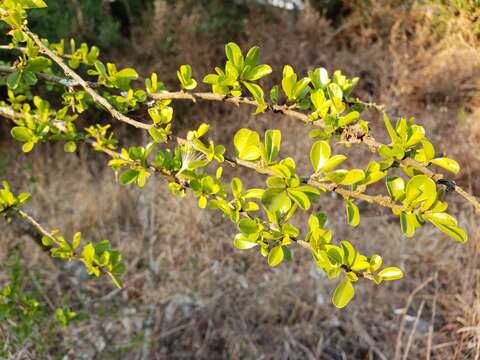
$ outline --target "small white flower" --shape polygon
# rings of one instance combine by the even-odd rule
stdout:
[[[189,169],[189,166],[192,161],[202,160],[206,157],[203,153],[199,152],[197,152],[193,146],[189,141],[188,144],[182,147],[181,150],[182,165],[180,169],[177,173],[177,176],[181,174],[184,171]]]

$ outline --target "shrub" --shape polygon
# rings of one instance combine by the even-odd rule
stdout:
[[[190,65],[182,65],[176,73],[181,87],[178,91],[168,91],[154,72],[140,85],[138,72],[132,68],[119,69],[115,64],[101,62],[99,48],[82,43],[79,47],[74,41],[53,43],[41,40],[28,26],[26,9],[46,7],[43,0],[5,0],[0,7],[1,19],[10,26],[11,49],[20,53],[16,61],[0,68],[5,75],[4,85],[8,88],[8,100],[0,102],[0,114],[12,122],[11,136],[21,144],[26,154],[43,142],[63,142],[66,153],[73,153],[81,143],[110,156],[109,166],[117,173],[122,184],[142,187],[155,175],[167,178],[171,193],[182,197],[189,191],[197,197],[199,207],[209,209],[233,222],[238,230],[232,245],[241,250],[257,249],[271,267],[293,260],[293,246],[298,245],[311,253],[313,261],[331,279],[338,279],[332,298],[333,304],[341,309],[354,298],[356,281],[368,280],[378,284],[403,278],[403,271],[399,267],[383,266],[382,255],[361,253],[351,241],[343,240],[336,242],[327,225],[327,215],[322,212],[311,214],[304,232],[291,221],[298,212],[308,212],[323,193],[334,192],[343,199],[346,221],[353,228],[362,220],[358,203],[362,201],[390,209],[399,219],[400,229],[406,237],[413,237],[417,229],[430,223],[460,243],[467,241],[467,234],[460,228],[456,218],[447,212],[446,194],[455,192],[480,211],[480,205],[476,199],[443,175],[430,170],[433,165],[457,174],[461,168],[455,160],[437,155],[434,146],[426,137],[425,129],[411,118],[400,118],[393,124],[381,105],[366,102],[351,96],[359,79],[346,77],[339,69],[330,75],[325,68],[313,69],[304,75],[297,74],[292,66],[284,65],[281,83],[266,91],[260,82],[274,70],[260,61],[260,48],[252,47],[246,54],[233,42],[225,46],[226,62],[202,79],[211,91],[197,92],[198,82]],[[301,122],[311,128],[310,136],[313,140],[309,156],[312,167],[312,173],[300,174],[293,158],[281,155],[282,132],[275,129],[268,129],[263,136],[247,128],[240,128],[233,139],[233,156],[224,145],[207,138],[209,124],[190,130],[185,138],[176,137],[171,130],[174,114],[173,101],[214,101],[255,108],[255,116],[269,111]],[[82,246],[79,233],[70,241],[45,228],[20,208],[29,199],[27,194],[15,195],[5,183],[0,193],[0,213],[8,218],[17,217],[31,224],[43,237],[43,243],[55,257],[82,262],[92,276],[109,275],[118,287],[122,285],[118,278],[125,270],[119,253],[111,249],[108,241],[90,242]],[[108,125],[96,124],[81,130],[75,122],[87,109],[108,112],[112,119],[148,132],[150,142],[122,149]],[[364,143],[376,156],[364,167],[338,169],[347,158],[344,154],[332,155],[331,142],[336,140],[347,148]],[[267,177],[265,188],[246,188],[240,178],[223,179],[223,166],[242,167]],[[361,115],[367,107],[384,113],[384,123],[391,140],[387,145],[377,142]],[[36,94],[39,89],[61,93],[58,108]],[[129,117],[127,113],[140,108],[148,110],[149,120],[141,121]],[[385,181],[386,194],[371,194],[371,185]]]

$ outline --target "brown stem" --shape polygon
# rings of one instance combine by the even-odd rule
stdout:
[[[52,51],[39,39],[37,35],[25,29],[26,33],[31,37],[43,53],[47,55],[63,69],[64,73],[75,81],[71,86],[81,86],[91,96],[93,100],[101,105],[116,119],[138,128],[149,129],[152,125],[142,123],[128,117],[117,110],[104,98],[92,89],[92,87],[100,87],[99,83],[91,83],[86,81],[64,63],[62,59]],[[257,101],[244,97],[238,97],[228,96],[207,92],[195,92],[191,93],[181,92],[162,92],[155,94],[149,94],[149,97],[154,100],[189,100],[195,102],[199,99],[202,100],[224,102],[239,106],[242,104],[254,106],[258,105]],[[290,118],[295,119],[307,124],[318,126],[322,126],[323,122],[320,120],[312,122],[306,114],[290,109],[285,105],[274,105],[270,104],[267,108],[276,113],[281,113]],[[400,162],[405,166],[412,167],[436,181],[444,177],[442,174],[434,173],[426,166],[410,158],[406,158]],[[349,140],[350,143],[363,143],[367,145],[373,153],[377,153],[379,148],[382,144],[376,141],[370,134],[359,137],[355,137]],[[480,203],[475,196],[471,195],[459,186],[455,186],[455,191],[474,207],[477,213],[480,214]],[[367,198],[361,199],[370,202],[374,202],[383,206],[393,208],[398,206],[389,203],[386,198],[382,197],[374,200]],[[64,79],[48,74],[39,75],[50,81],[54,81],[67,86]],[[357,99],[350,102],[372,107],[382,112],[383,107],[372,103],[364,103]],[[7,72],[13,69],[4,67]],[[343,192],[348,190],[339,189]],[[0,67],[0,72],[2,72],[2,67]],[[364,197],[368,195],[359,195]]]
[[[44,44],[37,35],[25,28],[24,31],[28,34],[38,47],[41,53],[45,54],[55,62],[59,66],[60,66],[66,75],[74,80],[91,96],[94,101],[102,106],[117,120],[124,122],[137,128],[148,129],[152,127],[152,125],[145,124],[132,119],[126,116],[114,108],[109,102],[90,87],[89,84],[66,64],[64,62],[62,58],[57,55]]]

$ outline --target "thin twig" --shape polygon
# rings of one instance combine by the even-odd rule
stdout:
[[[115,119],[124,122],[137,128],[148,129],[152,127],[152,125],[139,122],[126,116],[114,108],[109,102],[90,87],[88,83],[67,65],[62,58],[57,55],[44,44],[37,35],[33,33],[27,28],[23,29],[32,39],[38,47],[40,52],[51,58],[56,64],[62,68],[66,76],[70,77],[74,80],[92,97],[93,101],[104,107]]]
[[[323,191],[328,191],[337,193],[346,199],[353,198],[382,206],[388,208],[401,211],[405,209],[404,205],[398,204],[392,201],[389,197],[380,195],[369,195],[346,189],[338,186],[337,184],[329,182],[322,182],[312,179],[312,177],[307,177],[307,184]],[[262,174],[274,176],[276,175],[273,171],[267,168],[260,167],[258,163],[234,158],[227,158],[225,160],[225,164],[232,167],[242,167],[252,169]],[[86,142],[92,146],[95,150],[103,152],[113,158],[122,158],[121,154],[113,150],[102,147],[92,139],[87,139]],[[0,107],[0,115],[9,119],[17,119],[22,117],[23,115],[7,107]],[[159,172],[170,180],[176,182],[175,176],[171,174],[150,166],[150,171]],[[172,137],[176,142],[182,145],[190,143],[185,139],[178,137]]]
[[[117,110],[103,97],[92,88],[101,86],[100,84],[88,82],[81,77],[66,64],[61,57],[57,55],[45,45],[37,35],[25,28],[25,31],[39,47],[40,51],[48,56],[61,67],[65,74],[69,77],[76,81],[69,86],[81,86],[92,98],[96,102],[104,107],[114,118],[137,128],[148,129],[153,125],[139,122],[123,114]],[[181,92],[163,92],[156,94],[149,94],[149,97],[155,100],[189,100],[194,102],[198,99],[212,101],[225,102],[238,106],[242,104],[253,106],[258,106],[258,101],[244,97],[237,97],[205,92],[199,92],[189,93]],[[306,114],[291,109],[285,105],[267,104],[267,108],[275,113],[281,113],[290,118],[295,119],[310,125],[322,126],[323,120],[313,121]],[[437,181],[444,176],[433,172],[427,167],[411,158],[407,158],[401,161],[404,166],[413,167],[422,173]],[[456,185],[454,190],[475,208],[476,212],[480,215],[480,203],[476,197],[470,194],[460,187]],[[378,152],[379,147],[383,144],[378,142],[370,135],[366,135],[356,140],[350,139],[349,143],[364,143],[374,152]],[[379,111],[383,111],[383,106],[377,105],[373,103],[366,103],[356,99],[349,99],[350,103],[358,103],[368,107],[372,107]],[[68,86],[68,80],[59,78],[45,73],[46,80],[55,81],[61,84]],[[12,70],[7,68],[8,71]]]

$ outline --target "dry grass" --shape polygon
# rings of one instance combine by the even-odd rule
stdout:
[[[326,211],[338,239],[349,238],[364,251],[382,254],[388,264],[400,264],[406,275],[404,281],[377,286],[360,283],[354,302],[345,310],[337,310],[329,303],[333,285],[318,271],[304,250],[296,249],[294,263],[270,269],[256,252],[241,252],[233,249],[231,242],[235,228],[207,211],[198,210],[194,198],[177,199],[170,196],[162,179],[152,179],[144,191],[119,186],[110,170],[106,169],[104,158],[81,149],[77,156],[66,156],[58,146],[43,145],[28,156],[19,156],[16,145],[3,135],[1,139],[0,154],[11,165],[4,177],[18,188],[31,191],[34,197],[29,209],[51,227],[64,229],[67,235],[78,229],[89,239],[109,238],[123,252],[129,268],[122,291],[115,290],[107,283],[89,280],[79,269],[72,268],[66,273],[23,236],[2,224],[0,263],[4,262],[11,248],[21,247],[24,266],[44,280],[45,295],[58,306],[66,298],[78,312],[88,316],[66,329],[55,342],[58,353],[71,348],[69,358],[126,359],[222,358],[241,359],[395,359],[478,359],[480,355],[479,250],[479,225],[470,208],[450,194],[451,210],[470,234],[470,241],[463,247],[428,225],[412,240],[402,238],[397,219],[386,211],[362,205],[362,223],[356,230],[345,227],[342,201],[325,196],[315,209]],[[478,38],[468,37],[472,21],[461,16],[448,19],[449,30],[441,31],[421,6],[413,11],[379,6],[369,13],[348,17],[339,29],[333,29],[326,20],[310,10],[296,22],[287,15],[277,15],[274,21],[254,13],[247,21],[248,31],[242,45],[261,44],[265,61],[276,68],[288,62],[301,71],[317,65],[340,69],[363,78],[357,95],[386,103],[393,114],[415,115],[425,126],[437,147],[460,161],[463,171],[455,180],[479,194],[480,183],[475,175],[480,169],[477,150],[480,134],[477,106],[479,73]],[[250,109],[235,110],[218,104],[198,104],[192,107],[179,104],[176,121],[179,133],[205,119],[212,124],[212,138],[228,143],[239,127],[250,127],[260,130],[273,127],[281,129],[285,136],[283,152],[297,159],[302,170],[307,168],[307,129],[286,119],[268,115],[257,119],[250,116]],[[155,56],[145,67],[169,75],[180,63],[192,63],[196,74],[204,73],[222,60],[222,46],[209,38],[182,31],[175,52],[158,60]],[[365,165],[367,150],[355,148],[349,154],[353,160]],[[382,132],[378,114],[366,114],[373,128]],[[181,20],[187,29],[196,19],[192,17]],[[264,180],[259,177],[249,178],[250,185]],[[375,21],[390,14],[390,23]],[[134,56],[123,61],[141,63]],[[30,176],[36,177],[35,183],[25,181]],[[0,272],[2,283],[7,274]],[[151,54],[158,50],[151,44]]]

